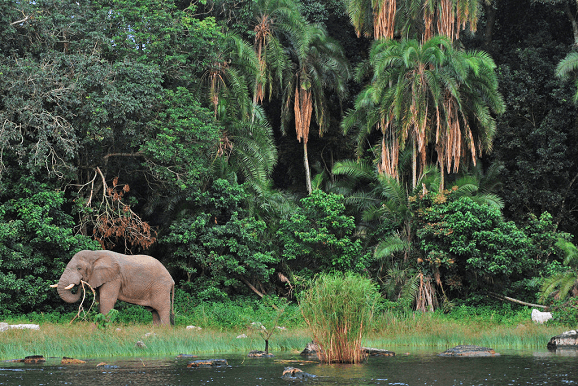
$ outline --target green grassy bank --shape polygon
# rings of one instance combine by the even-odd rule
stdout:
[[[264,350],[264,341],[258,330],[250,327],[250,322],[255,316],[243,317],[239,315],[229,317],[244,323],[229,327],[219,325],[204,309],[205,324],[201,330],[185,328],[189,323],[182,319],[173,327],[160,327],[147,323],[124,322],[112,323],[105,328],[99,329],[89,322],[75,322],[70,325],[64,315],[62,321],[54,322],[55,316],[43,316],[21,317],[6,321],[10,323],[40,323],[40,330],[22,330],[12,329],[0,333],[0,360],[20,358],[30,355],[43,355],[47,357],[72,357],[83,359],[106,358],[124,356],[152,357],[185,354],[210,355],[224,353],[247,353],[252,350]],[[550,338],[574,327],[570,326],[536,325],[530,319],[530,310],[505,308],[501,309],[459,307],[450,313],[411,313],[381,312],[377,314],[371,330],[362,341],[364,346],[405,352],[415,350],[442,350],[461,344],[471,344],[491,347],[497,350],[511,349],[522,350],[544,349]],[[303,323],[296,318],[294,313],[288,312],[291,316],[285,330],[278,329],[270,338],[270,351],[299,353],[312,338]],[[137,347],[136,341],[142,341],[147,347]],[[241,334],[245,334],[248,338],[236,338]]]
[[[41,325],[39,330],[11,329],[0,333],[0,360],[20,358],[30,355],[43,355],[47,357],[72,357],[80,359],[126,356],[150,357],[155,356],[175,356],[179,354],[196,354],[247,353],[252,350],[264,350],[264,341],[257,333],[246,331],[247,338],[236,338],[241,333],[232,331],[225,332],[205,330],[188,330],[183,326],[169,327],[155,327],[147,325],[112,326],[106,329],[99,329],[85,322],[72,325],[52,324]],[[298,351],[303,348],[309,339],[304,331],[281,332],[274,336],[270,343],[270,351]],[[145,347],[136,346],[137,341],[143,342]]]

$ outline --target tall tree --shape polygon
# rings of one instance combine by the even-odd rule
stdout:
[[[226,119],[226,115],[241,120],[247,120],[249,116],[251,103],[249,88],[259,69],[258,59],[253,49],[237,35],[232,33],[228,33],[223,35],[211,61],[205,70],[203,77],[209,99],[214,111],[215,119]]]
[[[261,103],[265,97],[266,92],[272,95],[275,84],[282,85],[284,81],[284,75],[290,64],[280,39],[286,39],[291,35],[299,32],[303,27],[305,22],[299,10],[297,3],[292,0],[257,0],[250,5],[256,22],[254,29],[255,37],[254,46],[259,64],[259,73],[255,83],[255,88],[253,99],[254,104]]]
[[[398,154],[409,143],[413,151],[412,164],[412,186],[416,186],[418,175],[418,163],[422,171],[426,164],[428,145],[432,142],[438,155],[437,160],[441,168],[459,170],[460,159],[469,151],[475,164],[477,155],[491,146],[491,140],[495,131],[495,123],[491,113],[504,111],[504,103],[497,89],[497,83],[494,71],[495,65],[489,56],[482,52],[467,53],[453,48],[448,38],[437,36],[421,44],[416,40],[380,40],[373,44],[368,62],[359,68],[358,79],[362,79],[368,71],[372,74],[371,82],[357,97],[354,108],[349,112],[341,125],[346,132],[353,127],[359,127],[358,141],[363,141],[374,128],[381,130],[381,156],[378,169],[398,179]]]
[[[308,193],[312,191],[310,170],[307,150],[307,146],[313,111],[315,111],[315,119],[321,137],[328,127],[327,111],[328,107],[326,93],[331,91],[341,100],[346,94],[346,82],[349,76],[349,65],[339,44],[327,36],[325,29],[318,25],[309,24],[304,27],[300,33],[294,35],[290,43],[290,55],[294,64],[292,80],[285,86],[283,110],[282,114],[284,118],[283,130],[289,118],[289,108],[293,105],[295,127],[298,141],[303,143],[304,163],[306,178],[306,185]]]

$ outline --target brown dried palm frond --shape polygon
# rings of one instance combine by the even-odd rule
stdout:
[[[396,0],[378,0],[374,5],[374,39],[378,39],[383,38],[392,39],[394,35],[394,26],[396,10]]]
[[[302,87],[296,86],[294,103],[295,123],[297,138],[300,143],[303,139],[304,144],[308,143],[309,130],[312,113],[312,95],[310,90],[307,90]]]
[[[384,119],[378,124],[378,128],[382,130],[381,160],[377,166],[379,174],[385,174],[399,181],[398,165],[399,157],[399,143],[397,134],[391,120],[386,123]]]
[[[260,15],[257,19],[257,23],[254,29],[255,33],[255,43],[257,51],[257,55],[259,66],[259,74],[264,74],[266,69],[266,60],[263,53],[263,49],[267,43],[267,41],[272,35],[274,19],[268,15]],[[258,75],[255,87],[254,99],[254,103],[262,103],[264,96],[264,83]]]

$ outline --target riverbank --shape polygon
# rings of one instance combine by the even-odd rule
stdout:
[[[73,324],[55,323],[40,323],[40,330],[21,330],[13,329],[0,332],[0,360],[20,358],[31,355],[43,355],[47,357],[72,357],[82,359],[90,358],[175,356],[179,354],[196,354],[243,353],[264,349],[264,340],[258,330],[253,328],[238,328],[226,330],[218,330],[209,328],[195,329],[180,325],[169,327],[161,327],[150,324],[112,324],[101,330],[88,322],[74,322]],[[528,319],[517,323],[515,319],[502,320],[498,319],[494,321],[479,317],[455,320],[443,314],[422,314],[416,313],[402,316],[391,314],[376,321],[374,328],[366,334],[363,345],[367,347],[381,348],[394,351],[398,348],[433,349],[443,349],[462,344],[471,344],[501,349],[544,349],[550,338],[568,329],[564,327],[535,324]],[[302,326],[283,329],[277,329],[270,339],[269,346],[271,352],[300,352],[311,339],[310,333]]]

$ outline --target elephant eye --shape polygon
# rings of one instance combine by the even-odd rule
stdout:
[[[80,271],[81,269],[81,267],[77,267],[77,270]]]

